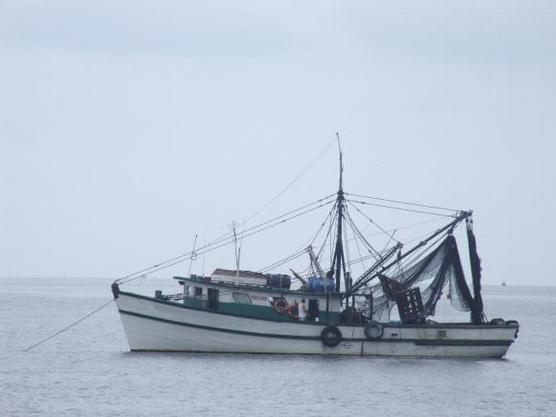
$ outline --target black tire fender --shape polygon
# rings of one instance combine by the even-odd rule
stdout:
[[[367,339],[372,340],[378,340],[382,338],[384,331],[383,325],[381,323],[374,321],[371,322],[366,324],[364,330],[365,335]]]
[[[510,326],[516,326],[516,330],[514,335],[514,339],[518,337],[519,329],[519,322],[516,320],[509,320],[505,322],[505,325]]]
[[[321,333],[321,339],[324,345],[330,347],[334,347],[338,345],[342,340],[342,336],[341,332],[337,327],[333,325],[329,325],[324,328]]]

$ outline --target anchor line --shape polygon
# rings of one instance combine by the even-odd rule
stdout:
[[[31,350],[63,333],[68,330],[92,316],[96,313],[100,311],[112,303],[115,299],[111,299],[111,300],[94,310],[78,320],[74,322],[68,326],[62,329],[42,340],[23,350],[26,352],[28,352]]]

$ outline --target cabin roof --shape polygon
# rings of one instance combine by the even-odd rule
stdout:
[[[240,277],[244,277],[261,278],[266,279],[266,276],[264,274],[256,272],[243,270],[235,271],[237,270],[229,270],[220,268],[216,268],[211,275],[220,275],[231,276],[235,277],[237,272],[239,272]]]

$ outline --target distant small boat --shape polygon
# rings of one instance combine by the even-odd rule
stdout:
[[[505,281],[502,281],[501,285],[502,287],[506,287],[507,285]]]

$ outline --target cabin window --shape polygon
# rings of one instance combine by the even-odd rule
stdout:
[[[233,297],[234,302],[242,304],[252,304],[252,302],[251,298],[249,294],[245,293],[234,292],[232,295]]]
[[[194,287],[194,296],[198,296],[198,297],[202,296],[203,292],[203,288],[201,287]]]
[[[219,299],[219,290],[211,288],[208,288],[207,299],[207,308],[215,310],[218,309]]]
[[[319,316],[319,300],[317,299],[309,299],[308,309],[307,316],[307,320],[311,321],[315,321]]]

